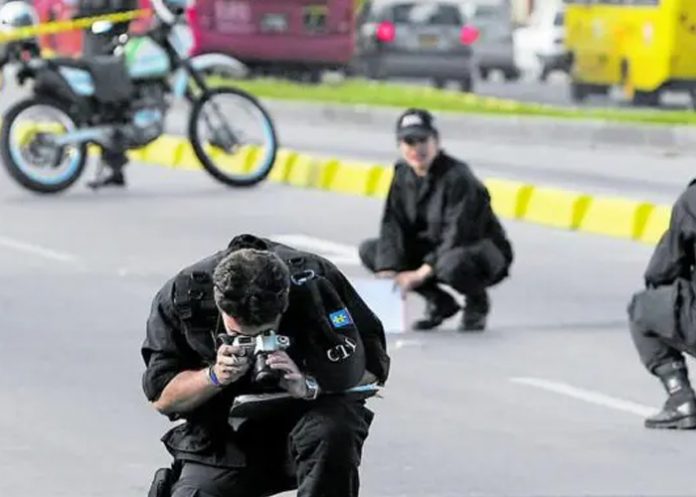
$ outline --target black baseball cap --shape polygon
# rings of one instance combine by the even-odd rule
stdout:
[[[400,140],[410,137],[417,138],[426,138],[437,134],[437,130],[434,124],[434,118],[427,110],[419,109],[408,109],[398,119],[396,128],[397,138]]]

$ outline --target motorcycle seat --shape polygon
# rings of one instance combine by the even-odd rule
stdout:
[[[122,57],[106,55],[92,57],[88,59],[56,58],[50,61],[58,66],[68,67],[88,71],[94,80],[95,92],[95,98],[101,102],[110,103],[115,103],[127,101],[132,97],[133,91],[133,85]]]

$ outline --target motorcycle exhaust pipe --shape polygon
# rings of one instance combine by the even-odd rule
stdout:
[[[111,138],[114,128],[107,126],[97,126],[99,127],[85,128],[71,131],[53,138],[53,141],[56,146],[61,146],[85,143],[86,142],[95,142],[103,145],[107,145],[112,141]]]

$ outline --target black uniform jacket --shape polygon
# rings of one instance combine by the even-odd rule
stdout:
[[[694,276],[694,270],[696,246],[696,180],[693,180],[673,205],[668,229],[657,244],[644,275],[646,288],[660,288],[655,293],[662,297],[656,301],[650,297],[650,289],[645,294],[643,305],[638,307],[649,318],[648,322],[657,328],[673,330],[679,339],[685,341],[688,348],[696,350],[696,280]],[[632,305],[629,311],[632,319],[640,319]]]
[[[400,161],[396,163],[394,176],[388,195],[382,219],[376,266],[377,270],[402,270],[410,259],[407,251],[415,249],[426,252],[423,262],[435,267],[439,258],[450,250],[473,244],[484,239],[490,239],[501,252],[509,265],[513,258],[512,248],[499,221],[492,210],[487,189],[473,174],[467,165],[441,151],[425,178],[419,178],[408,165]]]
[[[691,281],[695,260],[696,234],[696,180],[694,180],[678,199],[673,206],[668,230],[662,236],[652,256],[645,273],[646,286],[653,287],[672,284],[676,279],[681,278]]]
[[[347,360],[345,388],[353,387],[366,368],[376,376],[382,385],[387,379],[390,361],[386,351],[386,342],[382,324],[366,305],[342,273],[329,261],[313,254],[303,252],[250,235],[242,235],[232,240],[229,247],[183,270],[163,286],[154,299],[147,325],[146,337],[141,350],[146,367],[143,377],[143,388],[148,401],[157,400],[167,384],[181,371],[202,369],[215,362],[217,348],[216,335],[224,331],[213,299],[212,278],[201,278],[200,274],[211,275],[219,261],[232,250],[247,247],[272,250],[288,263],[291,272],[311,269],[328,280],[348,312],[339,314],[338,318],[351,321],[360,337],[363,351]],[[228,412],[236,395],[255,392],[248,374],[243,378],[228,386],[219,394],[192,412],[171,416],[171,419],[184,418],[187,422],[169,431],[162,439],[170,452],[178,459],[192,460],[225,467],[244,466],[244,455],[237,443],[228,423]],[[318,322],[327,317],[319,314],[300,290],[292,288],[289,306],[281,321],[278,332],[291,338],[291,347],[287,352],[303,370],[303,364],[314,364],[320,371],[312,371],[322,387],[322,366],[326,365],[327,381],[332,381],[335,388],[341,388],[340,379],[336,381],[334,365],[320,362],[327,359],[321,344],[322,336],[315,340],[311,333],[322,327],[326,331],[326,322]],[[192,291],[190,280],[191,273],[198,274],[197,280],[202,283]],[[331,335],[340,336],[344,329],[330,329]]]

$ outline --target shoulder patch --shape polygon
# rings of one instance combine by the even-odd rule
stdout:
[[[353,324],[352,319],[347,309],[345,308],[338,311],[329,314],[329,318],[333,327],[339,329]]]

